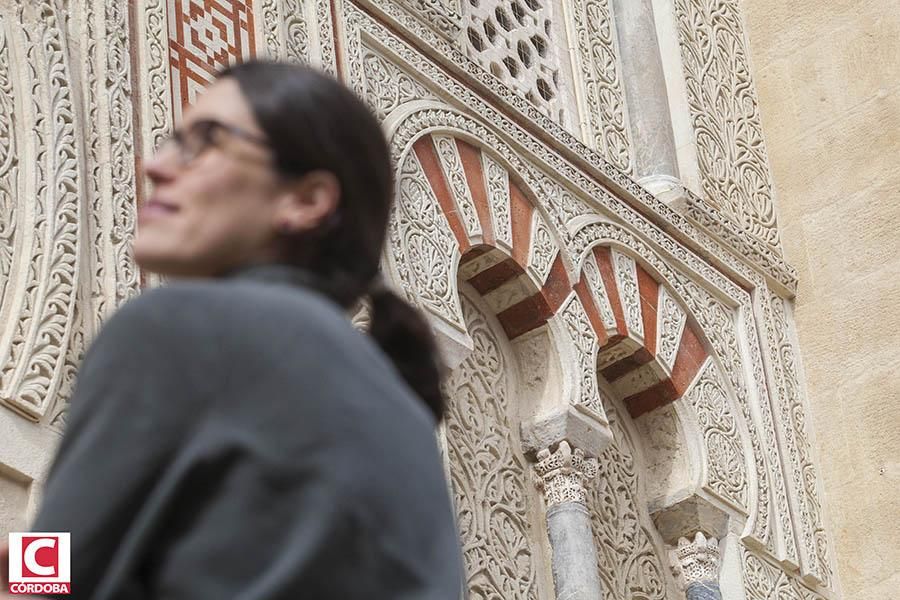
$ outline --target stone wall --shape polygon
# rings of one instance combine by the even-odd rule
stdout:
[[[396,193],[383,269],[385,276],[433,325],[451,370],[449,415],[439,435],[457,507],[471,590],[485,595],[546,600],[580,590],[581,598],[672,600],[720,589],[728,600],[839,599],[791,312],[797,274],[782,256],[782,239],[739,0],[320,0],[135,0],[132,11],[106,0],[21,2],[0,5],[0,239],[0,533],[24,527],[38,505],[44,473],[65,419],[69,394],[82,353],[110,311],[156,281],[138,271],[129,255],[135,208],[146,194],[140,166],[219,67],[257,55],[312,62],[350,84],[383,122],[396,172]]]
[[[782,2],[774,0],[743,0],[764,128],[778,201],[781,236],[788,261],[799,270],[795,315],[815,431],[845,599],[895,598],[900,587],[900,550],[897,520],[900,509],[900,409],[896,400],[900,395],[900,315],[896,309],[900,295],[900,256],[897,239],[900,214],[900,7],[895,0],[859,0]]]

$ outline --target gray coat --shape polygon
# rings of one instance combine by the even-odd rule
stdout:
[[[73,598],[199,600],[351,599],[458,600],[461,593],[461,558],[451,505],[436,444],[433,418],[373,342],[353,328],[337,306],[308,287],[306,273],[288,266],[253,266],[221,280],[181,282],[147,292],[118,310],[99,335],[82,363],[66,432],[46,487],[34,531],[71,531]]]

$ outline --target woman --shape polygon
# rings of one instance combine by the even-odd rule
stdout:
[[[377,121],[354,95],[336,81],[305,67],[254,61],[225,70],[185,114],[181,127],[145,167],[154,191],[140,211],[134,254],[142,269],[178,280],[126,304],[105,326],[83,362],[66,431],[33,530],[72,532],[72,598],[252,599],[459,599],[460,552],[433,429],[443,407],[434,344],[423,318],[379,282],[378,264],[386,233],[392,187],[389,152]],[[364,296],[371,296],[372,318],[370,337],[355,331],[343,313]]]

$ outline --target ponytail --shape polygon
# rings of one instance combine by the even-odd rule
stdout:
[[[308,67],[290,64],[254,60],[222,70],[217,76],[236,80],[260,127],[265,134],[279,172],[289,178],[299,178],[314,170],[323,170],[333,174],[340,183],[340,199],[333,215],[316,229],[282,235],[279,241],[279,259],[288,264],[308,270],[317,280],[314,285],[346,311],[363,296],[370,295],[372,314],[370,334],[395,365],[398,372],[425,403],[438,421],[442,418],[444,406],[436,344],[428,324],[414,308],[383,286],[374,285],[386,236],[393,195],[393,167],[388,144],[378,120],[364,102],[336,79]]]
[[[441,387],[441,368],[437,359],[437,346],[429,325],[418,311],[385,287],[380,287],[371,293],[371,322],[369,333],[383,351],[393,362],[398,372],[406,382],[423,400],[438,422],[442,419],[446,402]]]

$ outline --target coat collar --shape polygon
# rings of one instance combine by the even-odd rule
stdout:
[[[283,263],[257,263],[259,264],[244,265],[225,274],[224,278],[229,279],[257,281],[265,283],[294,285],[316,289],[317,278],[311,271]]]

